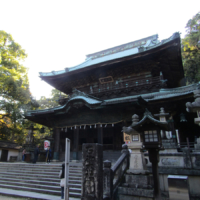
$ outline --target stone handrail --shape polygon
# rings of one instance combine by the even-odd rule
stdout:
[[[130,161],[130,156],[129,151],[127,145],[124,144],[122,147],[122,154],[115,164],[111,167],[111,162],[107,160],[105,162],[104,160],[103,178],[103,199],[105,200],[109,200],[113,199],[114,195],[118,185],[119,185],[124,175],[124,174],[129,167]]]

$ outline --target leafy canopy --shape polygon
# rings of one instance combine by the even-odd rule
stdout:
[[[188,84],[193,83],[200,81],[200,12],[193,17],[193,18],[189,20],[186,26],[186,29],[187,33],[184,39],[182,39],[182,54],[183,64],[187,81]]]
[[[32,108],[36,105],[31,96],[29,89],[29,83],[27,73],[27,69],[21,63],[27,56],[24,49],[17,43],[13,40],[12,36],[4,31],[0,31],[0,139],[4,139],[22,143],[25,134],[23,116],[24,112],[28,107]]]

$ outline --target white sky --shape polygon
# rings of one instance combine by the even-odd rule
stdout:
[[[25,49],[28,56],[24,64],[29,70],[30,89],[34,97],[38,99],[42,96],[49,96],[52,88],[46,83],[39,78],[39,72],[47,72],[61,70],[67,67],[71,67],[81,63],[85,60],[85,55],[116,46],[159,33],[159,40],[168,38],[175,32],[181,32],[183,37],[185,33],[185,26],[188,20],[193,17],[196,13],[200,11],[200,0],[138,0],[102,0],[100,1],[94,0],[13,0],[1,0],[0,7],[0,30],[4,30],[12,35],[15,41]]]

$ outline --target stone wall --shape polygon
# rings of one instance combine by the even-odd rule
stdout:
[[[173,167],[178,168],[176,167],[185,168],[199,168],[200,170],[200,152],[191,152],[186,149],[185,150],[184,152],[170,151],[169,150],[165,151],[161,151],[159,155],[160,156],[160,160],[158,164],[160,168],[161,167]],[[147,165],[147,167],[151,167],[152,166],[150,161],[149,160],[148,153],[146,153],[144,154]]]

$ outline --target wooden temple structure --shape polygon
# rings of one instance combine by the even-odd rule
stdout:
[[[185,103],[194,101],[193,92],[198,86],[198,84],[185,86],[185,81],[181,55],[180,41],[180,37],[179,33],[174,33],[170,38],[160,41],[158,39],[158,35],[155,35],[95,53],[87,55],[86,60],[82,63],[76,66],[59,71],[54,71],[47,73],[40,73],[41,79],[57,89],[69,95],[69,98],[59,100],[60,106],[51,109],[27,111],[25,118],[48,127],[53,128],[54,146],[54,159],[58,159],[64,150],[65,146],[65,138],[69,138],[71,142],[72,159],[81,159],[82,143],[98,143],[103,144],[104,150],[121,150],[123,142],[123,136],[122,127],[131,125],[132,114],[137,114],[141,118],[146,108],[153,114],[159,112],[161,107],[170,114],[168,119],[171,129],[171,139],[176,141],[176,129],[179,130],[181,141],[186,141],[186,137],[189,137],[190,141],[194,141],[194,136],[200,137],[199,127],[193,123],[195,117],[195,113],[186,113]],[[180,114],[185,115],[185,120],[180,120]]]

